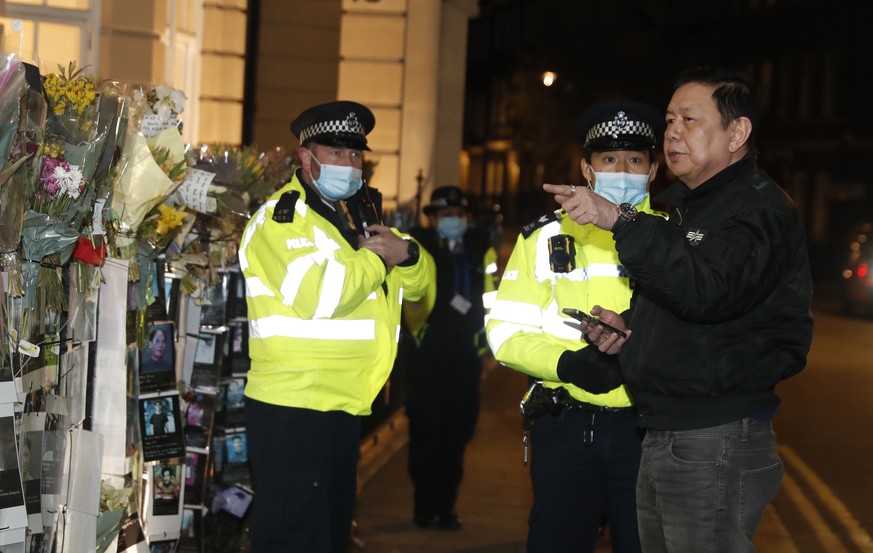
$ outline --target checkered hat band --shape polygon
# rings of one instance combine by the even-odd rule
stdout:
[[[300,141],[302,143],[314,136],[325,134],[335,133],[358,134],[362,136],[366,136],[363,125],[359,123],[356,118],[349,122],[349,118],[344,120],[324,121],[316,123],[304,129],[300,133]]]
[[[628,135],[632,135],[643,136],[655,140],[655,135],[652,126],[644,122],[627,120],[619,124],[615,121],[611,120],[594,125],[589,131],[586,137],[586,143],[604,136],[609,136],[613,138],[617,138]]]

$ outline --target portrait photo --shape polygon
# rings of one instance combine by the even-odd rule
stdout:
[[[141,373],[145,374],[149,373],[162,372],[174,369],[175,365],[173,324],[168,322],[162,322],[160,323],[153,323],[148,330],[148,341],[146,349],[142,351],[141,360]]]
[[[144,400],[143,419],[145,422],[145,436],[159,436],[176,432],[174,417],[172,415],[174,397],[166,397],[164,398],[159,398]]]
[[[228,464],[237,463],[244,463],[248,461],[247,450],[247,446],[246,433],[241,433],[227,434],[225,443],[227,455],[227,460]]]
[[[240,409],[244,408],[244,400],[245,378],[233,378],[228,380],[226,392],[226,407],[228,411]]]
[[[139,398],[139,420],[143,449],[143,457],[145,461],[152,461],[184,455],[184,434],[181,430],[182,424],[178,393],[157,397]]]
[[[177,462],[172,463],[163,463],[157,464],[152,467],[152,476],[153,504],[152,513],[155,515],[169,515],[179,513],[180,501],[182,496],[181,465]]]
[[[152,323],[148,328],[146,348],[140,351],[140,392],[147,392],[161,391],[174,388],[176,380],[175,369],[175,350],[174,327],[173,323],[168,322]]]

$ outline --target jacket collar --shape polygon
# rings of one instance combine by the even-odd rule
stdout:
[[[655,200],[660,203],[664,203],[673,206],[679,205],[686,201],[696,200],[705,196],[741,176],[750,174],[756,169],[758,153],[754,150],[750,150],[743,158],[725,168],[693,190],[688,188],[683,182],[678,181],[657,196]]]

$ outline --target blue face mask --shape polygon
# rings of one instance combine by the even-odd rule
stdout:
[[[611,201],[616,204],[627,203],[635,206],[640,204],[647,197],[648,174],[635,174],[619,172],[595,172],[595,193]]]
[[[456,240],[462,237],[465,233],[467,229],[467,223],[466,218],[457,216],[444,216],[439,219],[437,227],[438,234],[443,237],[449,240]]]
[[[312,178],[314,184],[325,198],[334,201],[345,199],[350,197],[358,191],[362,186],[362,170],[349,166],[341,166],[321,163],[312,154],[311,159],[320,166],[320,175],[318,179],[314,179],[310,172],[310,178]]]

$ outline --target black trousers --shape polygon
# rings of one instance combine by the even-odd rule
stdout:
[[[360,447],[360,418],[340,411],[324,412],[273,405],[246,398],[246,418],[249,453],[253,475],[255,495],[252,507],[252,553],[286,553],[295,552],[322,553],[347,553],[354,510],[356,489],[356,470]]]
[[[640,543],[637,526],[635,491],[641,453],[641,433],[637,426],[635,410],[616,412],[595,412],[566,411],[559,417],[547,415],[534,419],[531,431],[531,473],[534,501],[529,520],[527,553],[593,553],[600,529],[604,518],[609,526],[613,553],[640,553]],[[590,432],[593,421],[593,443],[586,445],[586,432]]]
[[[426,516],[450,512],[454,508],[463,474],[464,449],[474,433],[479,411],[479,385],[482,363],[480,358],[474,354],[460,357],[444,354],[452,348],[442,348],[443,355],[437,348],[416,349],[408,347],[407,360],[407,389],[406,411],[409,421],[409,471],[414,487],[414,514]]]

